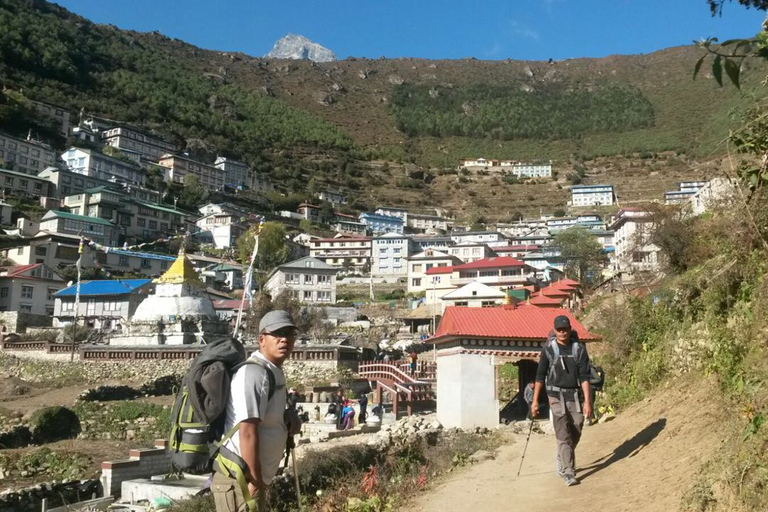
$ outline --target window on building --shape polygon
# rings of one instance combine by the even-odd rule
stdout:
[[[302,296],[303,300],[312,300],[312,291],[305,290],[304,292],[303,290],[303,294]]]
[[[422,272],[422,264],[415,264],[413,265],[412,266],[412,272]],[[431,265],[429,264],[426,265],[430,265],[426,268],[429,269]]]
[[[327,291],[321,291],[317,293],[317,297],[318,301],[323,302],[329,302],[331,299],[331,293]]]
[[[305,284],[309,284],[313,283],[313,275],[309,274],[304,274],[303,277],[303,283]]]
[[[47,247],[45,246],[35,246],[35,255],[38,256],[46,256],[47,254]]]
[[[140,263],[141,268],[151,268],[151,260],[145,258],[141,260],[141,265]]]
[[[73,311],[74,309],[74,301],[62,301],[61,306],[62,311]]]
[[[31,313],[32,311],[32,305],[28,304],[20,304],[19,309],[20,310],[18,311]]]
[[[24,299],[32,299],[33,297],[34,287],[30,286],[23,285],[21,289],[21,298]]]
[[[464,307],[468,306],[468,302],[466,301],[457,301],[455,304],[455,306],[460,307]]]
[[[14,180],[14,178],[12,177],[6,177],[5,180],[5,185],[8,186],[13,186]]]
[[[168,262],[166,261],[162,261],[160,264],[160,269],[163,270],[167,270],[168,268]]]
[[[58,290],[54,288],[48,288],[47,291],[47,295],[46,299],[47,301],[51,301],[54,300],[54,295]]]
[[[481,306],[482,307],[495,307],[496,305],[497,304],[493,301],[482,301]]]
[[[28,185],[28,180],[22,179],[21,179],[19,183],[19,187],[22,189],[27,189]]]
[[[411,285],[411,286],[415,287],[419,287],[421,286],[422,278],[412,278]]]
[[[8,297],[9,292],[9,288],[7,287],[3,287],[1,288],[0,289],[0,296],[1,298],[5,298]]]
[[[318,283],[323,284],[325,284],[330,283],[331,277],[332,276],[326,275],[319,275],[318,278]]]
[[[151,220],[150,220],[148,224],[148,228],[151,229],[157,229],[157,221]]]

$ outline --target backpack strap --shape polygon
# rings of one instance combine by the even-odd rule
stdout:
[[[253,358],[249,358],[235,366],[232,370],[233,375],[238,370],[246,365],[253,364],[257,365],[263,368],[266,372],[268,380],[268,402],[272,400],[274,394],[277,389],[281,389],[285,387],[284,385],[277,386],[275,376],[273,372],[263,360]],[[216,444],[217,448],[218,449],[238,431],[240,423],[236,423]]]

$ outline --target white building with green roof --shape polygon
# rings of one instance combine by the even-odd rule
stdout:
[[[67,212],[51,210],[44,215],[40,223],[40,231],[51,233],[57,233],[80,236],[81,235],[97,243],[108,246],[117,246],[119,242],[119,230],[112,222],[96,217],[83,216]]]

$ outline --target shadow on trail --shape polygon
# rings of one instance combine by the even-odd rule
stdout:
[[[634,456],[644,447],[651,443],[666,426],[667,418],[661,418],[647,426],[632,437],[621,444],[610,454],[596,460],[592,465],[585,468],[586,473],[579,473],[579,479],[582,480],[620,460]]]

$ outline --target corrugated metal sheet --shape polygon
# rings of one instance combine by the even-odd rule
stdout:
[[[464,336],[494,338],[508,338],[543,339],[547,338],[552,330],[555,317],[563,315],[568,317],[573,328],[582,340],[594,340],[600,338],[587,331],[569,311],[561,308],[549,308],[527,307],[511,308],[507,306],[492,308],[447,307],[435,335],[429,342],[439,342],[439,338],[444,338],[450,336]]]
[[[150,279],[131,279],[127,280],[108,280],[86,281],[81,283],[80,296],[111,295],[120,295],[133,293],[137,289],[151,281]],[[55,294],[56,297],[71,296],[75,296],[76,292],[76,284],[60,291]]]

